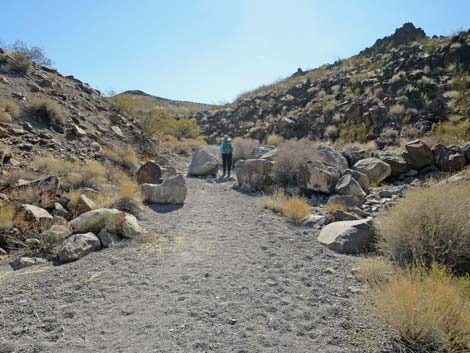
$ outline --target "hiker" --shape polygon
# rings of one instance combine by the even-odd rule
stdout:
[[[225,177],[227,172],[227,176],[230,178],[231,173],[232,161],[233,146],[232,141],[227,135],[225,135],[220,146],[220,152],[222,156],[223,166],[223,173],[222,177]]]

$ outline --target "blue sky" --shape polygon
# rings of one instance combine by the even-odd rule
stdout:
[[[102,91],[115,90],[139,89],[162,97],[211,103],[230,101],[243,92],[291,74],[298,68],[311,68],[353,55],[379,38],[392,33],[396,27],[410,21],[425,30],[428,35],[441,34],[447,35],[459,30],[470,28],[470,1],[464,0],[398,0],[390,1],[368,0],[286,1],[264,0],[71,0],[0,0],[0,40],[9,43],[19,39],[29,44],[42,47],[63,74],[72,74]]]

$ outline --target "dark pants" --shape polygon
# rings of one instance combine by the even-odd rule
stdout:
[[[222,154],[223,168],[223,174],[225,175],[227,171],[229,177],[231,173],[232,161],[232,154]]]

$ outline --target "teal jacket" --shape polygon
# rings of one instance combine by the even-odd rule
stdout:
[[[225,143],[225,141],[222,141],[222,142],[219,147],[219,150],[220,154],[223,154],[224,147]],[[230,140],[229,140],[232,146],[232,154],[233,152],[233,142]]]

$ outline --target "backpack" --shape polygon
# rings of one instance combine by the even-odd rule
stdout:
[[[231,154],[233,151],[233,146],[231,141],[225,141],[224,143],[223,141],[222,152],[224,154]]]

